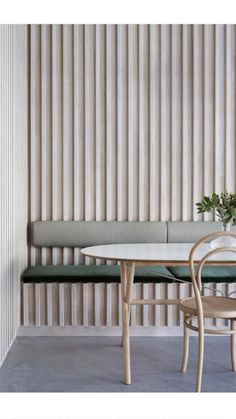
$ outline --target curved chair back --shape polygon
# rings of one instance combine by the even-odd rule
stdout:
[[[210,250],[207,251],[201,259],[196,259],[196,253],[203,244],[210,241],[220,237],[229,236],[236,238],[236,231],[225,231],[220,232],[212,233],[203,237],[195,244],[191,250],[189,257],[189,265],[193,287],[197,305],[199,316],[203,315],[202,304],[201,299],[202,285],[201,276],[202,270],[207,261],[213,256],[219,253],[223,253],[232,252],[236,253],[236,246],[229,246],[221,247]],[[196,271],[195,269],[195,265],[198,265]],[[235,264],[236,262],[236,254],[235,256]]]

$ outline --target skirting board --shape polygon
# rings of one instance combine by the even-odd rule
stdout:
[[[45,326],[37,327],[27,327],[21,326],[18,331],[17,336],[56,336],[60,337],[67,336],[99,336],[121,336],[121,327],[80,327],[66,326],[62,327],[58,326],[49,327]],[[183,328],[178,326],[166,327],[168,326],[162,326],[158,327],[130,327],[130,335],[134,337],[143,336],[151,337],[160,336],[183,336]],[[190,331],[190,335],[198,335],[194,332]]]

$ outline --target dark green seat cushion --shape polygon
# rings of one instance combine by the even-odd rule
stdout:
[[[236,267],[232,266],[205,266],[202,271],[202,282],[207,283],[213,282],[216,283],[231,283],[236,282]],[[183,280],[191,282],[190,272],[188,266],[174,266],[168,267],[169,271],[177,278]]]
[[[117,283],[120,279],[120,270],[118,265],[81,265],[77,266],[69,265],[48,265],[46,266],[38,266],[29,268],[22,274],[22,281],[25,283],[39,283],[68,282],[95,283],[104,282],[111,283],[109,282]],[[134,282],[149,283],[172,282],[176,279],[174,277],[165,266],[144,266],[140,267],[136,267]]]

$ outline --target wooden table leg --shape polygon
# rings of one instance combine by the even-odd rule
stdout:
[[[132,263],[128,272],[128,268],[127,263],[121,262],[121,270],[122,296],[122,317],[123,315],[122,324],[122,331],[123,353],[123,380],[124,384],[131,384],[131,378],[130,357],[130,348],[129,329],[130,307],[129,305],[131,301],[133,281],[134,275],[135,264]]]
[[[121,342],[121,346],[123,346],[123,334],[124,326],[123,328],[124,316],[124,301],[126,293],[127,281],[127,275],[125,271],[126,270],[126,266],[124,262],[121,262],[120,265],[120,270],[121,288],[121,296],[122,314],[122,329]]]

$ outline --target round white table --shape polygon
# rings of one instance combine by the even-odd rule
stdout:
[[[81,250],[82,254],[98,259],[118,261],[133,262],[140,264],[157,264],[161,265],[165,264],[176,265],[184,265],[188,264],[190,251],[194,244],[192,243],[137,243],[133,244],[117,244],[103,245],[87,247]],[[213,256],[208,263],[211,264],[230,264],[230,262],[235,262],[235,255],[231,253],[221,253]],[[203,244],[196,255],[196,260],[201,259],[207,251],[211,250],[210,244]]]
[[[153,300],[141,299],[136,300],[132,299],[132,290],[134,277],[135,265],[188,265],[189,254],[193,244],[189,243],[170,243],[166,244],[144,243],[135,244],[113,244],[88,247],[81,250],[81,254],[97,259],[116,261],[120,263],[121,290],[122,294],[122,335],[123,357],[123,381],[126,385],[131,383],[130,354],[129,325],[131,305],[157,304],[166,305],[178,305],[179,299],[158,299]],[[235,255],[231,253],[221,253],[213,256],[207,264],[220,265],[235,264]],[[198,252],[195,259],[199,261],[210,248],[210,244],[204,244]]]

